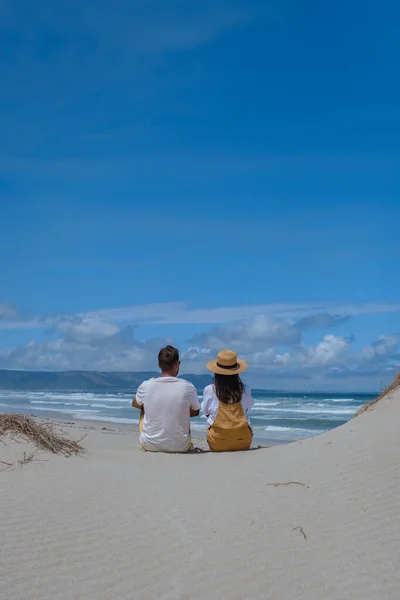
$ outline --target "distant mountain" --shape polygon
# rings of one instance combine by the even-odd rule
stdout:
[[[159,376],[158,372],[107,372],[85,371],[61,371],[57,372],[0,370],[0,389],[15,390],[44,391],[115,391],[125,391],[134,390],[146,379]],[[192,382],[199,391],[211,382],[211,375],[197,375],[185,374],[181,377]]]

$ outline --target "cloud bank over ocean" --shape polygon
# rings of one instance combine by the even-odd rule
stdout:
[[[182,351],[182,372],[205,373],[205,363],[222,347],[233,347],[250,363],[249,377],[254,383],[271,387],[311,387],[376,389],[380,380],[388,381],[392,378],[400,361],[400,332],[384,333],[364,345],[357,344],[357,336],[351,333],[352,325],[361,315],[400,311],[400,304],[368,303],[355,305],[323,304],[273,304],[207,308],[193,308],[179,302],[171,302],[91,311],[86,313],[40,316],[28,316],[10,304],[0,304],[0,330],[24,332],[31,340],[0,349],[0,368],[51,370],[78,369],[114,371],[153,370],[155,366],[158,349],[165,343],[176,343]],[[157,331],[157,327],[168,325],[170,332],[167,338],[164,334],[142,337],[140,328],[144,324]],[[183,341],[174,334],[179,324],[192,325],[195,332]]]

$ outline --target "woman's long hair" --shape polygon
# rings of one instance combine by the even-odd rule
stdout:
[[[241,401],[244,390],[244,385],[239,375],[226,375],[214,374],[214,382],[217,399],[226,404],[237,403]]]

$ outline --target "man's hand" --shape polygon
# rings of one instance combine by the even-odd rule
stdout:
[[[191,408],[190,409],[190,417],[194,417],[198,416],[200,411],[199,409],[195,410]]]

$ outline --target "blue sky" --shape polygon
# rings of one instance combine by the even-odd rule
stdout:
[[[167,340],[180,346],[185,372],[204,372],[204,363],[221,347],[235,347],[250,361],[249,382],[274,388],[377,389],[392,378],[400,361],[400,283],[397,275],[400,252],[398,226],[400,215],[400,86],[397,75],[400,52],[400,7],[393,1],[302,2],[178,1],[145,0],[44,2],[4,1],[0,4],[0,201],[0,367],[31,369],[77,368],[136,370],[154,368],[156,351]]]

